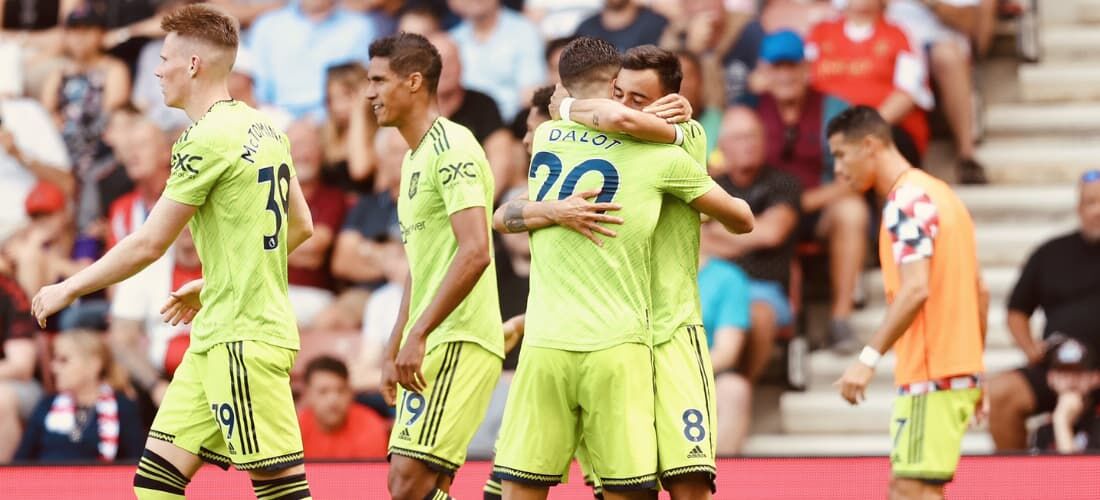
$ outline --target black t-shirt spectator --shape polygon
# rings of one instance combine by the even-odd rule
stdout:
[[[652,44],[656,45],[668,25],[668,19],[646,7],[640,7],[637,17],[633,23],[620,30],[609,30],[602,25],[600,13],[596,14],[583,21],[578,27],[575,36],[587,36],[604,40],[610,42],[621,52],[640,45]]]
[[[1100,309],[1100,243],[1087,241],[1079,231],[1049,241],[1038,248],[1029,258],[1013,291],[1008,304],[1009,309],[1030,315],[1037,308],[1042,308],[1047,319],[1042,336],[1048,337],[1056,331],[1087,343],[1094,352],[1100,352],[1100,324],[1097,320]]]
[[[717,183],[731,195],[745,200],[750,206],[754,215],[758,216],[770,208],[781,205],[789,205],[796,213],[800,213],[800,203],[801,189],[797,179],[789,174],[765,165],[753,184],[745,188],[734,185],[726,175],[717,179]],[[785,242],[776,248],[756,250],[733,260],[753,279],[759,281],[775,281],[785,288],[789,285],[790,271],[790,264],[794,254],[796,231],[792,229]]]
[[[455,122],[470,129],[478,142],[482,144],[493,133],[505,127],[498,108],[492,98],[483,93],[471,90],[466,90],[462,104],[450,119]]]
[[[3,0],[3,22],[2,29],[8,30],[31,31],[47,30],[58,25],[59,19],[60,0]]]
[[[32,339],[38,329],[31,314],[30,303],[26,294],[15,280],[8,276],[0,275],[0,361],[5,358],[3,345],[7,340],[24,339]]]
[[[508,251],[499,234],[494,234],[494,240],[496,261],[497,279],[502,319],[506,321],[514,316],[525,313],[529,291],[529,277],[520,276],[514,271]],[[503,370],[514,370],[518,362],[520,346],[516,346],[504,359]]]
[[[361,195],[351,211],[346,214],[342,230],[356,230],[366,239],[381,243],[400,236],[396,202],[388,192],[372,193]]]

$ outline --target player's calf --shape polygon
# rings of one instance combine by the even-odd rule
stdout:
[[[297,465],[271,473],[266,473],[258,471],[250,471],[251,480],[254,492],[258,500],[300,500],[312,498],[305,472],[304,465]]]
[[[136,497],[140,500],[155,500],[180,499],[184,498],[185,490],[191,478],[166,459],[150,449],[146,449],[143,453],[134,476],[133,486]]]
[[[388,487],[391,497],[395,500],[434,500],[438,498],[450,498],[438,488],[439,473],[429,468],[422,461],[394,454],[391,459],[388,477]],[[444,495],[437,497],[437,493]]]
[[[693,473],[662,480],[664,487],[667,489],[672,500],[710,500],[712,497],[712,490],[714,482],[711,475],[707,473]]]

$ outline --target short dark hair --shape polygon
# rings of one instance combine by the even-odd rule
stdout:
[[[622,55],[622,68],[632,70],[654,70],[658,74],[659,80],[666,94],[679,92],[680,86],[683,76],[679,59],[675,53],[660,48],[654,45],[648,44],[630,48]]]
[[[346,364],[341,360],[329,355],[323,355],[313,359],[307,364],[304,375],[304,381],[308,384],[314,374],[321,372],[331,373],[346,381],[349,379],[349,373]]]
[[[830,120],[827,126],[826,138],[830,138],[837,134],[843,134],[847,141],[857,141],[869,136],[877,137],[887,145],[893,145],[892,131],[891,127],[879,113],[876,109],[868,106],[858,105],[847,109]]]
[[[392,71],[404,77],[417,72],[421,74],[427,84],[429,92],[434,94],[437,89],[442,68],[441,56],[436,48],[424,37],[418,34],[402,32],[398,34],[376,40],[369,46],[369,54],[371,58],[379,57],[388,59]]]
[[[563,85],[572,91],[575,86],[586,84],[599,77],[603,77],[605,73],[609,73],[613,76],[621,67],[621,58],[616,48],[607,41],[590,37],[583,36],[575,39],[565,46],[559,62],[559,74]]]
[[[574,36],[566,36],[550,40],[546,45],[544,53],[544,58],[547,63],[551,63],[550,59],[554,53],[556,51],[565,47],[577,37]]]
[[[197,39],[225,49],[237,50],[239,43],[239,23],[235,18],[218,8],[203,4],[192,4],[180,7],[166,15],[161,21],[160,26],[165,33],[176,33],[181,36]]]
[[[550,116],[550,112],[549,108],[552,96],[555,90],[554,85],[548,85],[539,88],[535,91],[532,97],[532,106],[537,108],[541,114],[548,117]]]

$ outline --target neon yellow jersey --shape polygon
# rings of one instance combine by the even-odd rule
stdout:
[[[204,116],[183,133],[172,148],[172,169],[164,194],[170,200],[198,207],[189,224],[203,268],[204,286],[201,293],[202,309],[195,319],[190,336],[190,350],[205,352],[215,344],[243,340],[255,340],[290,349],[299,348],[298,332],[288,295],[287,258],[287,200],[290,180],[295,174],[287,138],[261,113],[238,101],[222,101],[213,105]]]
[[[402,165],[400,195],[398,201],[398,215],[412,280],[411,285],[408,323],[404,332],[405,336],[436,295],[458,249],[450,220],[452,213],[477,206],[485,213],[485,229],[491,242],[491,223],[494,186],[493,176],[483,149],[468,129],[440,116],[415,148],[406,153]],[[494,258],[472,290],[454,310],[427,338],[427,351],[443,342],[466,341],[477,343],[491,353],[503,358],[504,347]]]
[[[653,328],[653,343],[657,346],[668,341],[680,326],[692,324],[702,324],[701,309],[697,282],[700,245],[700,217],[698,212],[688,204],[673,196],[665,195],[653,239],[652,282]],[[691,121],[679,124],[684,138],[682,147],[691,157],[702,171],[706,173],[706,135],[699,122]]]
[[[603,187],[596,201],[612,201],[623,206],[624,225],[616,227],[617,238],[606,238],[603,248],[594,245],[583,236],[567,228],[553,226],[531,232],[532,270],[524,343],[529,345],[572,351],[595,351],[630,342],[651,343],[651,287],[652,239],[665,193],[688,203],[714,188],[715,184],[682,149],[672,145],[647,143],[622,135],[599,132],[571,122],[551,121],[541,125],[536,132],[529,175],[529,190],[534,200],[563,199],[576,192]]]

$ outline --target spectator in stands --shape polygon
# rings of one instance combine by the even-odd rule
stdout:
[[[0,255],[0,300],[0,463],[6,463],[11,459],[20,438],[23,423],[30,415],[42,394],[41,386],[34,377],[37,353],[34,338],[38,327],[30,313],[30,302],[27,295],[11,276],[10,262]]]
[[[343,0],[342,5],[350,11],[365,14],[372,24],[375,30],[375,37],[380,38],[395,34],[398,30],[399,18],[406,1],[402,0]]]
[[[998,450],[1023,450],[1027,441],[1026,420],[1032,415],[1053,411],[1057,403],[1057,396],[1048,383],[1049,373],[1039,363],[1043,358],[1050,338],[1057,332],[1081,342],[1095,353],[1100,352],[1100,329],[1096,320],[1100,305],[1100,171],[1094,170],[1082,176],[1078,209],[1081,229],[1044,243],[1030,256],[1009,299],[1007,324],[1021,350],[1028,356],[1030,366],[998,375],[990,381],[989,388],[991,406],[990,429]],[[1038,307],[1042,309],[1046,319],[1042,342],[1037,342],[1031,331],[1030,317]]]
[[[239,47],[237,57],[228,79],[227,84],[231,98],[243,102],[249,106],[264,113],[274,126],[280,130],[286,131],[293,119],[289,113],[282,109],[272,105],[258,102],[255,93],[255,58],[247,48]],[[190,125],[190,119],[185,117],[187,121],[186,126]],[[169,109],[178,111],[175,107]]]
[[[885,4],[882,0],[849,0],[841,18],[821,23],[813,28],[807,38],[806,54],[812,63],[812,83],[818,91],[841,98],[850,104],[873,106],[894,128],[894,140],[903,156],[913,165],[919,167],[929,140],[929,130],[924,111],[932,108],[933,98],[927,84],[927,70],[924,60],[910,44],[905,32],[884,18]]]
[[[313,123],[307,120],[301,120],[292,124],[287,133],[297,176],[311,213],[313,222],[313,235],[299,246],[288,258],[289,295],[300,328],[309,329],[315,316],[334,301],[334,284],[330,269],[333,244],[337,232],[343,223],[347,205],[344,192],[321,181],[321,166],[323,155],[320,129]]]
[[[0,11],[0,94],[21,95],[39,95],[43,80],[59,62],[57,57],[60,53],[61,26],[72,10],[79,6],[79,0],[40,0],[36,1],[2,0]]]
[[[450,36],[440,33],[428,38],[440,53],[443,66],[438,83],[437,98],[440,113],[451,120],[468,128],[484,149],[495,179],[495,198],[499,198],[503,191],[512,181],[513,176],[518,175],[518,169],[513,166],[513,150],[515,142],[506,126],[494,101],[490,96],[477,91],[466,89],[461,82],[463,67],[459,49]]]
[[[329,67],[326,71],[325,97],[326,119],[322,126],[323,162],[322,179],[328,184],[348,192],[367,193],[373,191],[374,175],[378,160],[372,145],[378,126],[368,102],[361,93],[367,81],[367,71],[359,62],[350,62]]]
[[[732,235],[710,223],[704,227],[703,238],[711,240],[708,244],[718,256],[732,261],[744,270],[750,278],[749,291],[751,301],[750,316],[751,321],[750,334],[739,370],[749,381],[755,383],[770,360],[771,352],[780,328],[792,325],[793,321],[788,295],[791,262],[793,257],[801,194],[797,179],[791,175],[767,165],[764,132],[760,120],[753,110],[743,107],[732,107],[725,113],[719,145],[726,163],[725,175],[716,180],[731,195],[745,200],[750,206],[756,219],[755,229],[750,234]]]
[[[63,141],[48,113],[33,99],[11,97],[0,94],[0,243],[27,224],[29,220],[23,208],[24,200],[38,182],[49,182],[60,187],[66,193],[73,193],[74,185],[69,158]]]
[[[702,67],[700,59],[693,53],[681,50],[677,53],[681,67],[682,76],[679,94],[688,100],[692,108],[692,117],[702,125],[707,138],[707,152],[708,164],[711,163],[711,156],[717,145],[724,107],[710,106],[705,102],[703,94]]]
[[[87,5],[75,11],[65,21],[64,52],[70,61],[50,75],[44,86],[42,102],[61,125],[61,133],[74,167],[78,188],[77,229],[83,233],[89,231],[94,220],[106,216],[107,207],[101,195],[100,182],[117,169],[109,148],[104,143],[102,138],[110,113],[127,102],[130,94],[129,72],[123,63],[105,54],[102,49],[106,20]]]
[[[1089,346],[1075,339],[1067,338],[1051,346],[1044,364],[1048,367],[1047,383],[1057,396],[1055,406],[1051,413],[1050,427],[1041,427],[1036,438],[1036,448],[1043,450],[1051,448],[1060,453],[1077,453],[1100,448],[1100,368],[1095,355]]]
[[[129,178],[134,182],[135,189],[115,200],[110,207],[108,218],[107,248],[112,248],[114,244],[140,227],[163,192],[170,174],[171,142],[165,133],[151,121],[143,119],[130,128],[125,147],[118,149],[117,153]]]
[[[16,461],[61,462],[86,461],[133,461],[139,458],[144,447],[145,435],[136,406],[124,393],[125,375],[113,362],[110,349],[98,333],[85,331],[75,331],[61,335],[54,341],[52,365],[58,393],[41,399],[30,418],[15,456]]]
[[[426,36],[442,31],[442,25],[440,17],[438,13],[428,5],[423,3],[414,3],[403,10],[398,23],[397,31],[418,34]]]
[[[661,38],[661,47],[675,51],[686,50],[696,55],[702,63],[702,80],[704,84],[704,100],[707,106],[723,108],[740,103],[752,103],[752,98],[748,83],[749,74],[755,69],[759,52],[759,46],[765,34],[759,22],[750,15],[744,13],[727,11],[722,0],[686,0],[683,4],[684,17],[672,23]]]
[[[288,111],[296,118],[311,114],[319,117],[324,114],[325,68],[337,64],[353,61],[365,63],[369,60],[368,47],[375,37],[375,30],[368,19],[361,14],[347,11],[337,5],[336,0],[301,0],[259,17],[252,27],[248,47],[256,59],[256,93],[261,102],[275,105]]]
[[[829,153],[824,134],[826,123],[848,106],[845,102],[811,88],[809,84],[810,68],[804,57],[803,42],[794,31],[781,31],[767,36],[762,45],[761,58],[769,64],[762,71],[768,90],[760,96],[757,109],[763,123],[767,142],[767,163],[798,178],[802,188],[798,241],[805,242],[823,240],[828,243],[829,273],[831,284],[831,319],[828,330],[831,345],[840,352],[850,354],[860,347],[853,334],[848,320],[852,312],[859,275],[867,252],[870,213],[865,198],[854,192],[844,183],[833,180],[832,158]]]
[[[981,184],[986,182],[984,168],[974,160],[975,142],[974,89],[972,79],[969,38],[977,23],[980,0],[923,1],[919,0],[891,0],[887,8],[887,18],[906,31],[915,50],[926,51],[928,66],[937,83],[941,100],[940,105],[954,136],[958,157],[956,169],[959,181],[964,184]]]
[[[406,269],[402,261],[394,261],[396,253],[389,248],[401,245],[401,233],[397,219],[396,198],[400,185],[400,164],[407,147],[402,145],[400,136],[384,129],[376,135],[376,148],[379,154],[380,164],[374,192],[360,196],[351,210],[347,213],[344,224],[337,237],[332,259],[332,272],[335,277],[350,284],[325,311],[321,312],[315,320],[314,327],[321,330],[335,330],[358,329],[363,325],[364,312],[371,294],[389,281],[387,273]]]
[[[601,5],[608,3],[603,0],[524,0],[522,3],[524,16],[536,24],[543,39],[548,40],[570,36],[577,30],[582,21],[599,10]]]
[[[303,400],[303,407],[298,416],[301,430],[305,459],[365,459],[386,457],[389,437],[389,424],[379,415],[367,408],[354,402],[346,365],[338,359],[328,356],[321,356],[310,361],[306,368],[305,377],[306,388]]]
[[[66,195],[57,187],[46,182],[39,182],[27,196],[24,203],[26,213],[31,219],[31,223],[7,241],[4,252],[11,259],[15,272],[14,276],[26,293],[33,293],[43,286],[59,278],[75,272],[76,266],[72,261],[74,234],[71,226],[72,220]]]
[[[718,417],[716,433],[716,450],[719,455],[726,456],[738,454],[748,433],[751,416],[751,383],[736,370],[741,363],[746,343],[746,333],[750,328],[750,313],[749,278],[737,265],[720,258],[714,258],[713,240],[705,239],[701,243],[701,262],[698,276],[704,327],[707,337],[716,384],[716,410]]]
[[[535,26],[520,14],[502,7],[499,0],[449,0],[449,5],[464,20],[450,32],[459,46],[463,68],[462,75],[462,85],[466,88],[483,92],[494,99],[504,121],[511,121],[528,102],[532,92],[546,80],[546,70],[542,58],[544,48]]]
[[[813,26],[834,16],[836,11],[833,5],[845,0],[824,1],[786,0],[769,0],[760,15],[762,24],[767,33],[771,33],[784,30],[793,30],[801,36],[805,36]]]
[[[600,13],[584,20],[577,28],[575,36],[586,36],[602,39],[610,42],[621,52],[636,46],[649,44],[656,45],[668,24],[668,19],[633,0],[606,0]]]
[[[116,360],[130,375],[132,381],[149,395],[154,405],[159,405],[165,391],[189,344],[189,326],[164,322],[160,311],[171,293],[187,283],[202,277],[201,263],[189,230],[185,227],[170,251],[142,271],[117,285],[111,303],[108,339]]]

